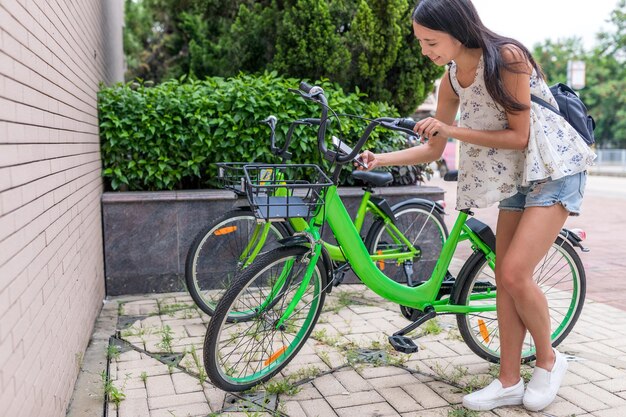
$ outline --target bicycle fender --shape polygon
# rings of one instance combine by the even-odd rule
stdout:
[[[331,283],[333,278],[333,266],[332,261],[328,252],[324,246],[322,246],[321,257],[325,269],[325,273],[323,279],[323,287],[326,288],[326,292],[330,293],[333,286],[329,284]],[[279,240],[278,243],[286,247],[297,246],[301,246],[310,247],[310,242],[306,236],[299,235],[297,236],[292,236]]]
[[[430,209],[434,208],[440,215],[446,215],[445,210],[442,205],[436,202],[427,199],[419,198],[410,198],[412,199],[405,200],[392,206],[392,211],[396,211],[397,209],[401,208],[406,205],[411,204],[418,204],[427,206]]]
[[[463,286],[465,281],[468,277],[469,272],[473,270],[475,266],[475,264],[479,262],[484,258],[484,254],[478,250],[473,252],[463,265],[457,276],[452,288],[450,296],[451,304],[456,305],[460,303],[458,299],[460,291]]]
[[[370,202],[371,202],[375,205],[390,219],[395,223],[396,220],[394,215],[392,209],[389,204],[385,199],[380,197],[379,197],[374,196],[370,197]]]
[[[583,251],[588,253],[589,249],[581,244],[582,240],[577,234],[566,228],[562,228],[560,232],[560,235],[568,241],[573,247],[577,247]]]

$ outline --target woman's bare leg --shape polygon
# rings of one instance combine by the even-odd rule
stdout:
[[[537,350],[537,361],[535,365],[547,370],[551,370],[554,362],[554,353],[551,348],[550,337],[550,319],[546,297],[533,279],[534,268],[546,254],[567,219],[568,213],[560,204],[547,207],[532,207],[525,209],[517,226],[503,257],[499,253],[497,262],[499,265],[500,283],[513,301],[516,310],[519,317],[532,336]],[[504,320],[510,320],[513,324],[513,330],[511,335],[507,335],[505,329],[505,339],[500,341],[506,345],[500,348],[508,355],[511,350],[516,349],[521,350],[518,321],[511,320],[508,316]],[[512,323],[499,321],[500,329]],[[507,369],[500,372],[509,373],[509,361],[505,357]],[[519,367],[519,355],[516,359]],[[511,312],[507,308],[505,314]]]

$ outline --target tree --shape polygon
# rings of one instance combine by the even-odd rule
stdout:
[[[591,83],[589,88],[582,96],[590,108],[590,112],[596,120],[596,135],[599,145],[607,145],[611,143],[620,146],[626,145],[626,93],[626,67],[626,0],[621,0],[616,9],[612,12],[609,20],[613,30],[602,31],[598,36],[599,44],[592,52],[587,67],[587,78]]]
[[[404,114],[409,114],[424,100],[443,70],[424,58],[412,33],[410,14],[413,6],[413,0],[193,0],[126,0],[127,24],[126,49],[128,68],[127,79],[140,78],[157,82],[186,75],[200,80],[208,76],[234,76],[241,72],[255,74],[274,69],[286,76],[312,80],[329,79],[340,84],[345,90],[363,92],[367,101],[386,101],[395,106]]]
[[[568,38],[554,42],[550,40],[546,40],[543,44],[536,44],[533,50],[533,56],[540,65],[548,83],[550,84],[557,83],[567,83],[567,64],[569,60],[585,60],[588,58],[582,44],[582,38],[573,38]]]
[[[292,77],[312,79],[329,78],[339,82],[345,81],[343,69],[348,66],[350,57],[332,21],[327,2],[315,0],[297,0],[294,5],[286,9],[279,27],[276,42],[276,53],[270,66],[282,73]]]
[[[606,29],[597,35],[598,43],[591,51],[584,51],[579,39],[575,38],[568,39],[558,42],[547,41],[542,44],[535,46],[533,54],[542,67],[549,83],[566,82],[567,78],[567,60],[583,60],[586,64],[586,86],[579,93],[596,122],[595,138],[598,146],[626,146],[626,94],[622,93],[626,90],[626,0],[620,0],[616,9],[612,11]]]

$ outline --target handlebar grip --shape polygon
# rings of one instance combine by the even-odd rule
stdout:
[[[302,81],[299,86],[300,90],[301,90],[308,94],[313,87],[307,83],[303,81]]]
[[[416,124],[416,122],[410,119],[399,119],[397,123],[398,127],[413,131],[414,128]]]

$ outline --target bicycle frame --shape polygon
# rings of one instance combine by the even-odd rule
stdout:
[[[462,314],[495,311],[496,291],[490,291],[486,293],[471,295],[472,299],[494,299],[493,305],[472,306],[450,304],[450,297],[437,300],[437,296],[459,242],[468,240],[473,247],[485,253],[491,268],[495,268],[495,253],[465,224],[469,213],[460,211],[448,238],[444,243],[441,254],[429,279],[416,287],[409,287],[398,283],[388,277],[375,265],[337,192],[337,187],[333,185],[326,190],[324,207],[312,218],[306,231],[316,243],[312,249],[307,269],[299,288],[277,325],[281,325],[291,314],[300,300],[309,281],[321,252],[321,243],[319,239],[319,225],[327,221],[334,235],[356,274],[367,287],[382,297],[395,303],[423,311],[428,307],[432,307],[436,313],[449,313]]]
[[[391,238],[397,243],[401,243],[409,250],[405,252],[399,252],[396,250],[390,250],[377,254],[372,254],[368,255],[369,259],[375,261],[393,259],[399,262],[414,258],[419,254],[419,250],[403,235],[388,216],[371,201],[371,191],[365,191],[353,222],[352,218],[348,220],[354,227],[358,235],[360,235],[367,213],[370,212],[374,215],[384,220],[390,233]],[[254,260],[264,245],[270,229],[270,222],[261,222],[255,228],[248,244],[240,256],[241,261],[245,260],[244,267],[249,266]],[[327,242],[322,242],[332,261],[346,262],[345,257],[340,246],[331,244]],[[309,227],[309,225],[303,218],[290,218],[289,221],[295,232],[305,232]]]

